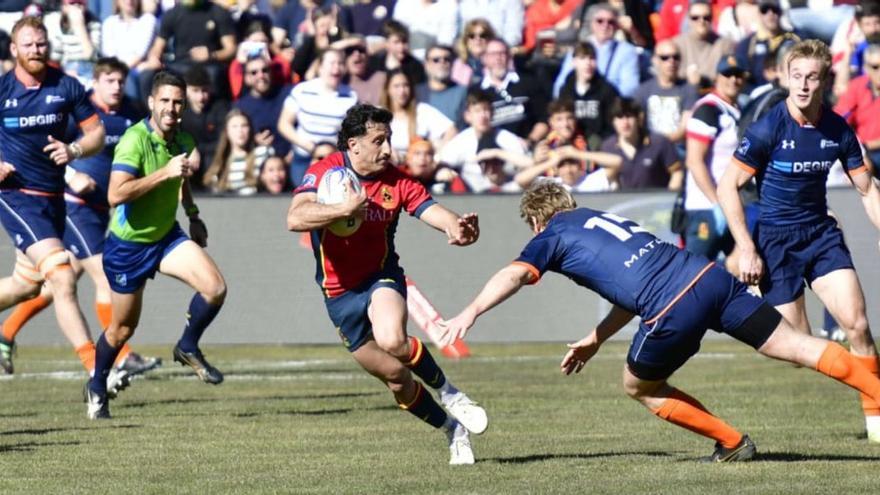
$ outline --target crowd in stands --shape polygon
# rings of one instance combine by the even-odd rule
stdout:
[[[712,93],[737,110],[728,114],[743,127],[785,95],[783,55],[786,48],[803,38],[821,38],[833,48],[834,69],[829,82],[828,105],[853,124],[870,160],[880,159],[880,0],[612,0],[607,3],[581,0],[216,0],[0,0],[0,73],[12,70],[8,31],[20,16],[41,16],[49,32],[52,61],[89,88],[95,62],[112,56],[130,67],[125,92],[130,101],[144,105],[153,73],[162,68],[180,72],[189,86],[182,127],[195,136],[203,162],[192,185],[204,191],[223,194],[282,193],[299,184],[309,163],[334,151],[339,125],[348,108],[361,101],[391,110],[393,160],[436,193],[517,192],[544,176],[580,192],[684,187],[687,162],[706,157],[692,157],[688,136],[721,127],[703,121],[724,116],[692,113],[699,98]],[[742,81],[733,93],[720,91],[733,66]]]

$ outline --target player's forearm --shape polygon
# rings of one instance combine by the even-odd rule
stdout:
[[[320,204],[316,202],[307,202],[299,204],[292,204],[287,215],[287,226],[289,231],[301,232],[319,229],[326,227],[335,221],[350,216],[344,203],[330,205]]]
[[[81,150],[81,157],[86,157],[94,155],[98,153],[103,149],[105,142],[105,130],[103,124],[99,121],[97,124],[84,131],[83,137],[71,144],[78,146]]]
[[[108,201],[110,205],[114,207],[138,199],[169,179],[164,168],[145,177],[127,180],[121,183],[114,182],[112,172],[111,175],[111,180],[108,192]]]
[[[420,215],[419,219],[426,223],[435,229],[442,232],[448,232],[458,228],[459,215],[438,203],[435,203],[429,207]]]
[[[739,189],[725,176],[719,185],[718,190],[718,203],[721,207],[727,221],[729,229],[737,245],[744,249],[751,250],[755,249],[754,243],[749,232],[746,224],[743,204],[739,194]]]
[[[863,193],[861,189],[859,191],[862,196],[862,202],[866,212],[870,220],[875,227],[880,231],[880,189],[878,189],[876,181],[872,178],[868,177],[870,173],[864,173],[860,175],[866,176],[868,183]]]
[[[601,344],[606,340],[615,334],[634,318],[634,314],[616,305],[614,305],[605,317],[596,327],[594,333],[597,343]]]
[[[524,285],[529,282],[530,272],[519,265],[514,264],[506,267],[497,272],[486,284],[479,294],[468,306],[468,310],[473,311],[475,318],[496,306],[517,292]]]

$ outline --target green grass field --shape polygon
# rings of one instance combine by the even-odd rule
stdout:
[[[0,380],[0,493],[400,493],[404,494],[611,493],[693,494],[714,493],[879,493],[880,446],[866,443],[857,393],[818,374],[761,358],[742,345],[714,340],[672,380],[754,439],[760,452],[755,462],[729,465],[702,465],[694,460],[711,452],[712,442],[662,422],[622,394],[620,380],[626,346],[621,342],[610,342],[579,376],[565,377],[558,372],[561,344],[473,345],[474,358],[456,362],[440,360],[452,380],[488,409],[491,428],[473,441],[478,463],[473,466],[450,468],[444,436],[399,410],[381,384],[359,370],[340,346],[271,346],[207,347],[207,355],[228,377],[220,387],[206,386],[170,360],[170,348],[139,348],[165,358],[165,367],[136,382],[111,404],[114,419],[104,422],[88,422],[80,393],[85,377],[77,375],[78,363],[67,348],[20,348],[16,363],[18,376]]]

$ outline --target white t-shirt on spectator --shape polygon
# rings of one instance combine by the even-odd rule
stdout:
[[[578,193],[589,193],[613,191],[617,189],[617,184],[608,180],[608,175],[604,169],[600,169],[585,175],[578,183],[572,186],[566,184],[558,177],[554,177],[550,179],[557,183],[561,184],[567,191]]]
[[[126,63],[132,60],[145,58],[155,36],[157,21],[155,16],[149,13],[145,13],[139,17],[129,22],[123,21],[119,15],[113,15],[104,20],[102,27],[102,45],[100,49],[102,56],[109,57],[115,57]]]
[[[436,144],[442,137],[445,132],[454,125],[452,121],[436,108],[426,103],[418,103],[416,107],[416,135]],[[414,136],[409,136],[409,124],[407,120],[394,118],[391,123],[391,145],[401,158],[405,156],[411,140]]]
[[[427,5],[421,0],[397,0],[394,9],[393,18],[406,25],[412,34],[417,32],[434,37],[436,43],[450,46],[454,44],[457,33],[458,11],[458,0],[437,0]]]
[[[313,143],[324,142],[336,143],[338,133],[346,113],[358,100],[356,92],[345,84],[341,84],[337,90],[328,90],[322,79],[316,78],[298,84],[292,88],[289,96],[285,99],[284,107],[291,110],[296,117],[296,132]],[[309,156],[310,152],[295,146],[296,155]]]
[[[461,177],[473,192],[478,193],[491,189],[492,185],[485,177],[482,172],[482,168],[476,160],[477,151],[479,140],[475,131],[472,127],[468,127],[447,143],[439,152],[438,162],[443,163],[459,171]],[[525,155],[527,151],[521,139],[511,132],[502,129],[497,132],[496,143],[499,148],[509,152]],[[514,171],[512,164],[505,164],[505,171],[511,175]]]

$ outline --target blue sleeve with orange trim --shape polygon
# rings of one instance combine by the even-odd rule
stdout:
[[[769,164],[772,146],[766,138],[769,134],[762,132],[761,125],[762,121],[758,121],[748,127],[739,145],[733,155],[734,163],[746,166],[756,173],[765,169]]]
[[[514,262],[525,265],[535,270],[531,270],[536,276],[530,283],[536,283],[544,273],[556,269],[558,272],[559,266],[559,251],[561,244],[561,237],[557,234],[555,230],[546,229],[533,238],[524,248],[520,255]]]
[[[67,84],[69,93],[72,99],[72,109],[71,113],[76,123],[81,124],[93,119],[98,119],[97,112],[89,98],[85,89],[76,79],[70,78],[63,79]]]

